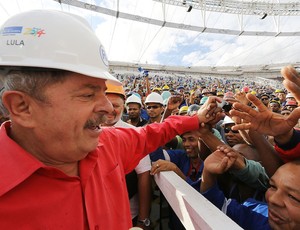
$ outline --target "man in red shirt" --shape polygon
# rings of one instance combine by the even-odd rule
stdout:
[[[194,117],[170,117],[162,123],[134,129],[124,128],[101,128],[100,124],[105,120],[106,114],[112,111],[112,105],[105,96],[106,81],[116,84],[121,83],[108,73],[108,62],[103,47],[87,23],[79,17],[65,12],[42,10],[36,10],[13,16],[5,22],[0,30],[0,63],[4,84],[1,93],[0,110],[10,117],[10,121],[3,123],[0,130],[0,229],[129,229],[131,225],[128,197],[125,181],[125,174],[133,170],[143,157],[179,134],[198,128],[200,123],[206,123],[217,119],[219,110],[216,105],[216,98],[211,98]]]

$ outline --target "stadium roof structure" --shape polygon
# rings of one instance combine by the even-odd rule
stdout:
[[[235,73],[254,71],[277,71],[283,66],[289,64],[300,66],[300,2],[296,0],[21,0],[0,0],[0,23],[13,14],[30,9],[55,9],[70,12],[85,17],[101,40],[108,54],[108,58],[113,65],[128,62],[127,66],[157,66],[157,68],[167,68],[193,71],[216,72],[224,71]]]
[[[232,66],[208,67],[210,66],[187,66],[189,67],[181,66],[171,66],[148,64],[144,64],[143,67],[144,70],[148,71],[149,75],[152,76],[158,74],[164,75],[168,75],[195,76],[216,76],[229,78],[234,77],[252,78],[273,79],[281,79],[281,67],[291,64],[289,63],[280,63],[282,64],[268,65],[264,65]],[[138,68],[142,65],[125,62],[110,62],[110,72],[115,73],[139,74]],[[299,67],[300,63],[294,63],[294,66]]]

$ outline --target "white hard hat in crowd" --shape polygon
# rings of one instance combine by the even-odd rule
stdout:
[[[146,98],[145,103],[145,104],[150,103],[158,103],[162,105],[164,104],[163,101],[163,99],[161,95],[155,92],[150,93]]]
[[[141,99],[137,96],[133,94],[131,96],[127,98],[126,102],[126,106],[130,103],[136,103],[140,105],[141,107],[142,105]]]
[[[108,60],[104,49],[96,35],[86,20],[76,15],[65,12],[52,10],[33,10],[15,15],[8,19],[0,28],[0,66],[15,68],[16,67],[29,67],[52,68],[70,71],[97,78],[105,79],[110,81],[114,84],[122,84],[108,72]]]
[[[235,123],[229,116],[225,116],[225,117],[222,123],[223,126],[227,124],[235,124]]]
[[[292,93],[288,93],[286,96],[286,98],[294,98],[294,95]]]

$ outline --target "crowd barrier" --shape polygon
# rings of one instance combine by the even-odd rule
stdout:
[[[243,229],[234,222],[199,193],[175,173],[172,171],[165,171],[155,175],[154,178],[160,190],[163,194],[170,205],[186,229],[191,230],[207,230],[211,229],[216,230],[238,230]]]

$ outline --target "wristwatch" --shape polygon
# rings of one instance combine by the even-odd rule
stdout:
[[[147,227],[150,226],[151,222],[149,218],[145,218],[144,220],[138,220],[138,223],[140,223]]]

